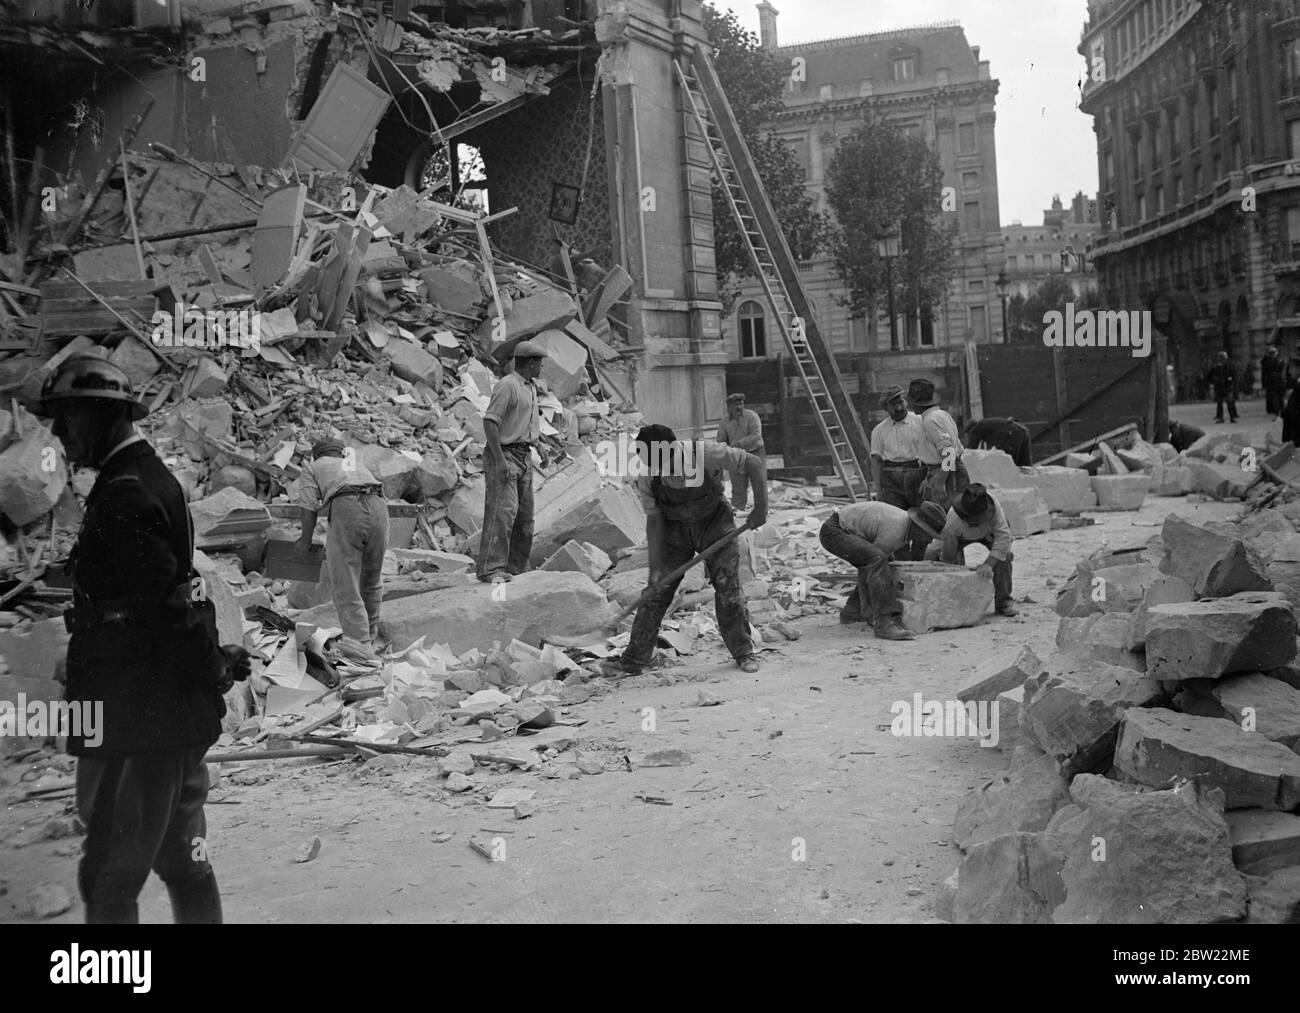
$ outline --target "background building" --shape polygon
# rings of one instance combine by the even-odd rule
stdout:
[[[1079,49],[1088,70],[1081,109],[1093,117],[1098,146],[1103,231],[1092,251],[1107,308],[1152,308],[1155,325],[1170,337],[1169,354],[1182,394],[1215,350],[1226,349],[1242,364],[1261,355],[1268,342],[1281,341],[1290,356],[1300,352],[1300,4],[1293,0],[1092,0]]]
[[[1067,278],[1077,299],[1096,288],[1096,276],[1086,259],[1088,248],[1100,231],[1096,198],[1087,197],[1081,192],[1076,194],[1069,209],[1064,208],[1059,195],[1053,197],[1051,208],[1044,210],[1042,226],[1027,226],[1016,220],[1002,228],[1005,253],[1005,271],[1008,281],[1007,295],[1028,297],[1042,284],[1054,276]],[[1075,256],[1063,263],[1062,252],[1072,250]]]
[[[998,202],[994,103],[998,85],[957,22],[945,22],[893,31],[780,46],[777,37],[777,10],[767,2],[759,3],[761,43],[783,64],[802,56],[806,65],[806,81],[792,83],[785,93],[785,109],[769,126],[793,148],[802,166],[808,190],[826,210],[825,180],[838,143],[871,117],[887,118],[922,138],[939,154],[947,185],[956,188],[960,228],[960,258],[946,306],[933,308],[933,322],[905,321],[900,310],[899,333],[907,348],[932,348],[1001,339],[995,280],[1004,264]],[[846,292],[829,257],[809,262],[802,268],[821,332],[837,353],[859,353],[890,349],[889,324],[884,304],[874,318],[851,318],[849,309],[838,302]],[[732,361],[773,359],[784,352],[758,284],[750,284],[723,320],[724,341]]]

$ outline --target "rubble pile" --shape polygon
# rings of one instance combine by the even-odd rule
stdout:
[[[1289,922],[1300,912],[1300,702],[1296,606],[1289,594],[1295,528],[1278,504],[1233,522],[1198,524],[1171,513],[1159,535],[1142,545],[1096,553],[1081,562],[1055,603],[1060,619],[1056,652],[1041,661],[1028,647],[985,661],[958,698],[964,701],[998,700],[1001,748],[1010,760],[1007,774],[971,793],[958,809],[953,838],[967,856],[936,898],[940,917],[962,923]]]

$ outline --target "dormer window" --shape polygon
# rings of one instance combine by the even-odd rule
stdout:
[[[894,82],[902,82],[915,80],[916,74],[916,59],[912,56],[898,57],[893,60]]]

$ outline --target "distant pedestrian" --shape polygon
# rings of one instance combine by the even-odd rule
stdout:
[[[1238,421],[1236,402],[1238,379],[1237,367],[1229,358],[1226,351],[1217,352],[1215,365],[1210,369],[1209,380],[1212,387],[1216,404],[1215,422],[1222,423],[1224,419],[1224,405],[1226,402],[1230,422],[1234,423]]]
[[[1261,362],[1261,381],[1266,401],[1266,413],[1273,419],[1278,418],[1284,406],[1286,390],[1286,368],[1277,346],[1270,346]]]
[[[727,399],[727,417],[719,424],[717,442],[740,449],[766,460],[761,418],[757,413],[745,407],[745,395],[733,392]],[[745,471],[729,472],[732,506],[739,511],[748,509],[748,476]]]

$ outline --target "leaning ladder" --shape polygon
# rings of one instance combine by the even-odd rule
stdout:
[[[797,267],[707,51],[697,45],[689,72],[674,64],[686,98],[688,111],[707,143],[713,163],[767,299],[814,408],[814,412],[836,468],[852,502],[869,497],[868,442],[859,417],[847,395],[832,351],[827,347],[813,318],[811,303],[803,289]]]

